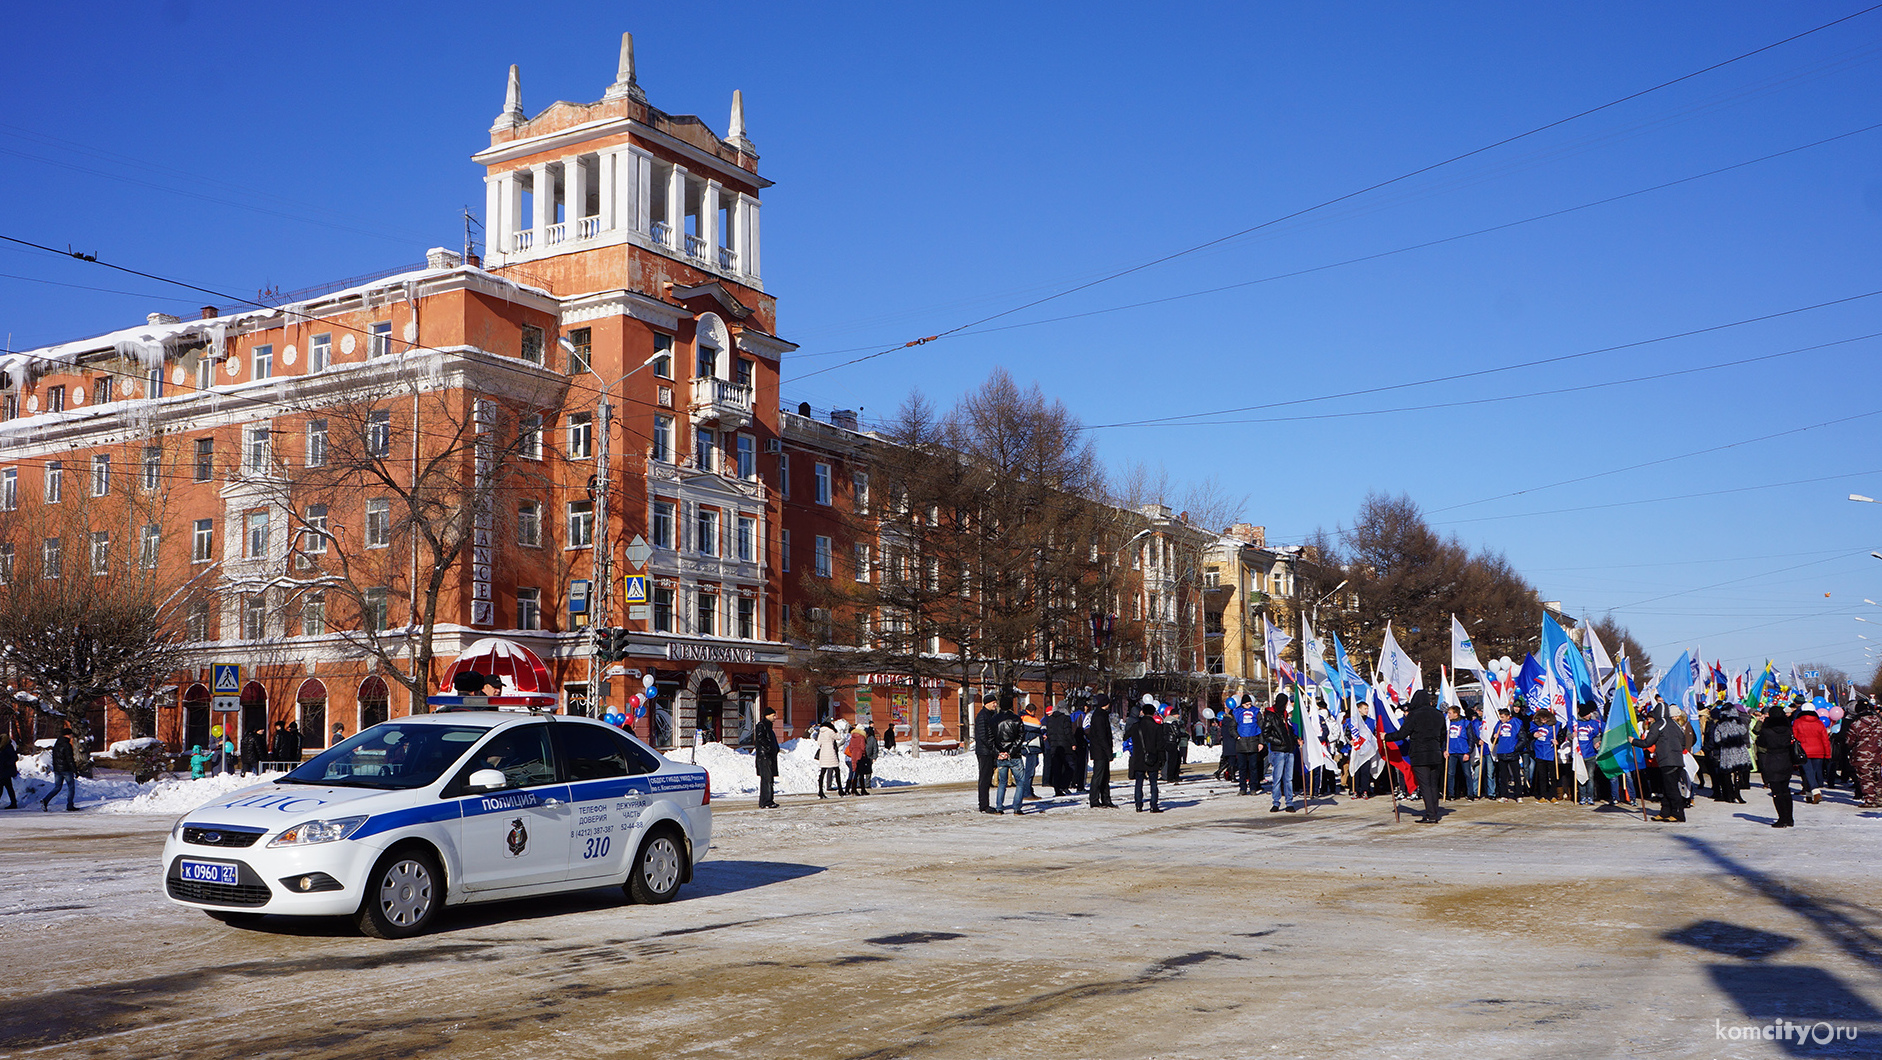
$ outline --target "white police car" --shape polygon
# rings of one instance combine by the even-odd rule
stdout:
[[[620,883],[635,902],[668,902],[710,847],[711,815],[707,772],[698,767],[670,761],[631,735],[601,722],[575,717],[476,710],[415,716],[378,724],[327,750],[277,780],[235,792],[187,814],[174,826],[163,851],[164,890],[171,900],[229,923],[262,915],[353,916],[364,933],[383,938],[405,938],[428,929],[443,905],[513,898]]]

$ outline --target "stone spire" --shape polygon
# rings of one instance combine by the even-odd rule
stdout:
[[[606,91],[603,98],[610,100],[624,98],[630,98],[643,103],[647,100],[645,94],[637,82],[632,34],[625,31],[622,35],[616,80]]]
[[[527,117],[522,108],[519,67],[514,63],[509,67],[509,72],[504,109],[491,128],[493,132],[505,131],[527,121]]]
[[[726,141],[746,154],[756,156],[755,146],[746,134],[742,96],[742,91],[734,89]]]

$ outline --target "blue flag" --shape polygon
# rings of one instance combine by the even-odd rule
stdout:
[[[1572,704],[1598,701],[1592,675],[1582,652],[1568,637],[1562,627],[1545,614],[1542,628],[1541,643],[1544,662],[1554,674],[1558,683]]]
[[[1656,688],[1657,694],[1669,704],[1676,706],[1690,716],[1694,711],[1689,699],[1693,686],[1690,652],[1682,654],[1661,679]]]
[[[1331,633],[1336,655],[1337,678],[1347,696],[1354,698],[1366,698],[1369,693],[1369,686],[1351,665],[1337,633]]]
[[[1517,674],[1515,689],[1532,707],[1542,702],[1542,688],[1545,678],[1543,666],[1533,654],[1527,654]]]

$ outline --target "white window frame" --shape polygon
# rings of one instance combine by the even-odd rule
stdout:
[[[192,531],[192,564],[212,562],[214,557],[214,522],[213,518],[195,520]]]
[[[253,559],[266,558],[269,546],[270,528],[269,512],[264,511],[246,513],[244,517],[244,558]]]
[[[741,563],[756,563],[757,551],[757,517],[750,515],[740,514],[736,516],[735,557]]]
[[[736,458],[735,469],[738,478],[749,481],[756,478],[756,438],[750,434],[740,433],[736,435]]]
[[[57,504],[62,502],[63,486],[63,461],[47,461],[45,468],[45,478],[44,482],[45,504]]]
[[[389,410],[369,410],[366,429],[367,456],[375,458],[388,458],[391,453],[391,426]]]
[[[517,512],[517,542],[520,547],[538,548],[542,546],[543,531],[542,524],[542,505],[539,501],[530,500],[519,502]]]
[[[663,463],[671,463],[673,451],[672,439],[674,424],[674,417],[657,413],[654,417],[654,425],[651,441],[650,460]]]
[[[675,502],[662,499],[656,499],[651,502],[650,523],[650,534],[653,538],[652,544],[657,548],[676,549],[677,524],[677,506]],[[664,524],[666,532],[663,536],[660,528]]]
[[[155,492],[162,487],[162,458],[163,452],[161,446],[146,446],[143,451],[142,462],[142,486],[146,492]]]
[[[369,322],[368,329],[367,358],[371,360],[388,356],[391,352],[392,326],[390,321]]]
[[[311,419],[307,421],[305,444],[305,466],[309,468],[325,467],[328,451],[328,421],[324,419]]]
[[[308,373],[317,373],[323,371],[332,363],[332,333],[321,333],[311,337],[309,347]]]
[[[814,473],[815,477],[815,503],[822,505],[830,505],[832,501],[832,472],[831,465],[824,461],[818,461],[815,465]]]
[[[391,524],[390,501],[385,498],[370,498],[365,503],[365,548],[385,548],[391,545]]]
[[[155,524],[147,524],[142,527],[139,548],[139,561],[141,569],[152,570],[157,568],[160,556],[160,527]]]
[[[567,541],[566,548],[571,549],[592,548],[594,539],[594,502],[589,500],[567,501],[566,512]]]
[[[570,413],[566,421],[567,443],[567,454],[570,459],[588,459],[594,457],[594,433],[593,414],[586,412]]]
[[[717,557],[720,553],[721,512],[717,510],[701,506],[695,509],[694,544],[696,550],[699,554]]]
[[[532,587],[517,587],[516,592],[517,616],[517,630],[542,630],[541,589]]]
[[[10,468],[0,471],[0,511],[12,511],[18,509],[18,472],[16,468]]]
[[[94,577],[110,573],[110,535],[108,531],[96,531],[90,535],[90,572]]]
[[[252,361],[251,380],[262,380],[272,378],[273,374],[274,354],[274,348],[272,344],[259,344],[251,348]]]
[[[100,453],[92,456],[91,495],[95,497],[107,496],[110,492],[111,472],[111,459],[109,454]]]
[[[832,538],[827,535],[816,535],[814,542],[814,560],[813,571],[818,577],[829,578],[832,574]]]
[[[519,427],[518,455],[525,459],[538,461],[542,459],[542,418],[540,414],[531,413],[522,416]]]
[[[785,528],[780,530],[780,539],[781,571],[788,573],[791,569],[791,529]]]

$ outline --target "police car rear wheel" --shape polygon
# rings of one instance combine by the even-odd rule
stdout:
[[[369,936],[385,939],[400,939],[420,934],[429,927],[442,903],[442,876],[435,859],[423,851],[407,850],[391,852],[382,859],[368,878],[368,892],[356,917],[359,929]]]
[[[670,901],[677,891],[683,874],[684,858],[678,838],[671,831],[660,831],[649,837],[639,850],[627,882],[627,892],[630,899],[641,904],[660,904]]]

